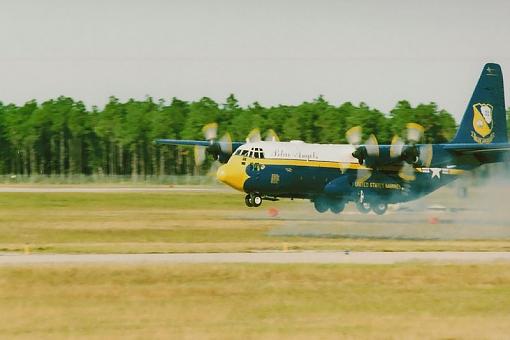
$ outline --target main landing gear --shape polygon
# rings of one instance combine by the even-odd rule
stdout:
[[[382,215],[386,212],[388,207],[387,203],[383,202],[356,202],[356,207],[359,212],[363,214],[366,214],[372,211],[378,215]]]
[[[368,200],[362,191],[361,193],[360,191],[360,196],[358,201],[356,202],[356,206],[357,210],[363,214],[368,214],[371,210],[378,215],[382,215],[386,212],[388,207],[387,203],[379,200],[375,199]]]
[[[356,202],[356,207],[359,212],[363,214],[367,214],[370,212],[371,208],[371,207],[370,203],[366,202]]]
[[[318,197],[313,200],[314,205],[314,209],[315,208],[317,212],[322,213],[326,212],[327,210],[331,210],[332,213],[338,214],[344,210],[345,206],[345,201],[344,201],[340,199],[335,199],[324,197]]]
[[[378,215],[382,215],[386,212],[388,207],[387,203],[383,202],[375,202],[371,207],[375,214],[376,213]]]
[[[262,197],[258,194],[255,193],[251,193],[245,196],[245,202],[246,206],[251,207],[259,207],[262,203]]]

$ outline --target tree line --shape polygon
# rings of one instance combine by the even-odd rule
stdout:
[[[409,121],[418,123],[425,127],[424,143],[441,143],[452,139],[456,129],[455,121],[450,113],[438,108],[435,103],[421,104],[414,107],[407,101],[400,101],[388,114],[362,103],[357,105],[347,102],[337,106],[327,102],[323,97],[297,105],[282,105],[265,107],[257,103],[242,108],[233,94],[222,103],[218,103],[207,97],[191,102],[184,101],[174,98],[169,101],[152,99],[120,101],[112,96],[103,108],[93,107],[88,109],[84,103],[68,97],[61,97],[39,103],[33,100],[20,106],[12,104],[0,104],[0,174],[41,175],[128,175],[133,176],[190,174],[204,172],[211,163],[205,163],[200,170],[195,167],[192,148],[153,144],[157,138],[204,139],[201,127],[210,122],[218,122],[220,136],[227,130],[235,141],[243,141],[251,130],[256,127],[263,131],[270,129],[276,131],[282,141],[299,139],[307,142],[326,143],[346,143],[345,131],[353,126],[362,125],[365,137],[372,133],[376,135],[380,143],[389,143],[394,135],[405,136],[405,126]]]

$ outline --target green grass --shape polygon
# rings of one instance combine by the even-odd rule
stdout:
[[[52,266],[0,267],[0,334],[6,338],[147,338],[230,339],[251,338],[306,339],[310,338],[457,339],[506,339],[510,331],[510,264],[460,265],[437,265],[409,264],[377,266],[373,265],[232,265],[66,266]]]
[[[220,252],[274,250],[342,250],[346,249],[359,250],[396,251],[446,250],[487,251],[510,250],[510,243],[506,218],[494,221],[495,225],[491,227],[483,224],[476,230],[468,224],[479,219],[485,223],[496,215],[468,216],[467,220],[447,220],[455,218],[454,214],[440,216],[445,224],[431,225],[427,223],[427,214],[391,214],[383,216],[353,214],[352,210],[342,215],[316,214],[309,202],[299,201],[265,202],[260,209],[251,209],[244,206],[242,194],[227,192],[168,192],[82,193],[0,193],[0,252],[15,252],[86,253],[185,252]],[[280,216],[273,218],[268,216],[267,207],[277,207],[280,211]],[[427,240],[443,234],[452,237],[439,240]],[[489,229],[505,236],[499,237],[486,233]],[[468,239],[464,235],[475,235],[474,239]],[[463,236],[457,240],[454,236]]]

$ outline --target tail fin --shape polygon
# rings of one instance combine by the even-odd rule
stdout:
[[[484,67],[470,101],[463,117],[456,135],[451,143],[476,143],[480,144],[501,143],[507,143],[507,130],[503,83],[503,77],[501,68],[498,64],[488,63]]]

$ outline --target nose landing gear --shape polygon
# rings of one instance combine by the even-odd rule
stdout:
[[[262,197],[258,194],[255,193],[251,193],[245,196],[245,202],[246,206],[251,207],[259,207],[262,203]]]

